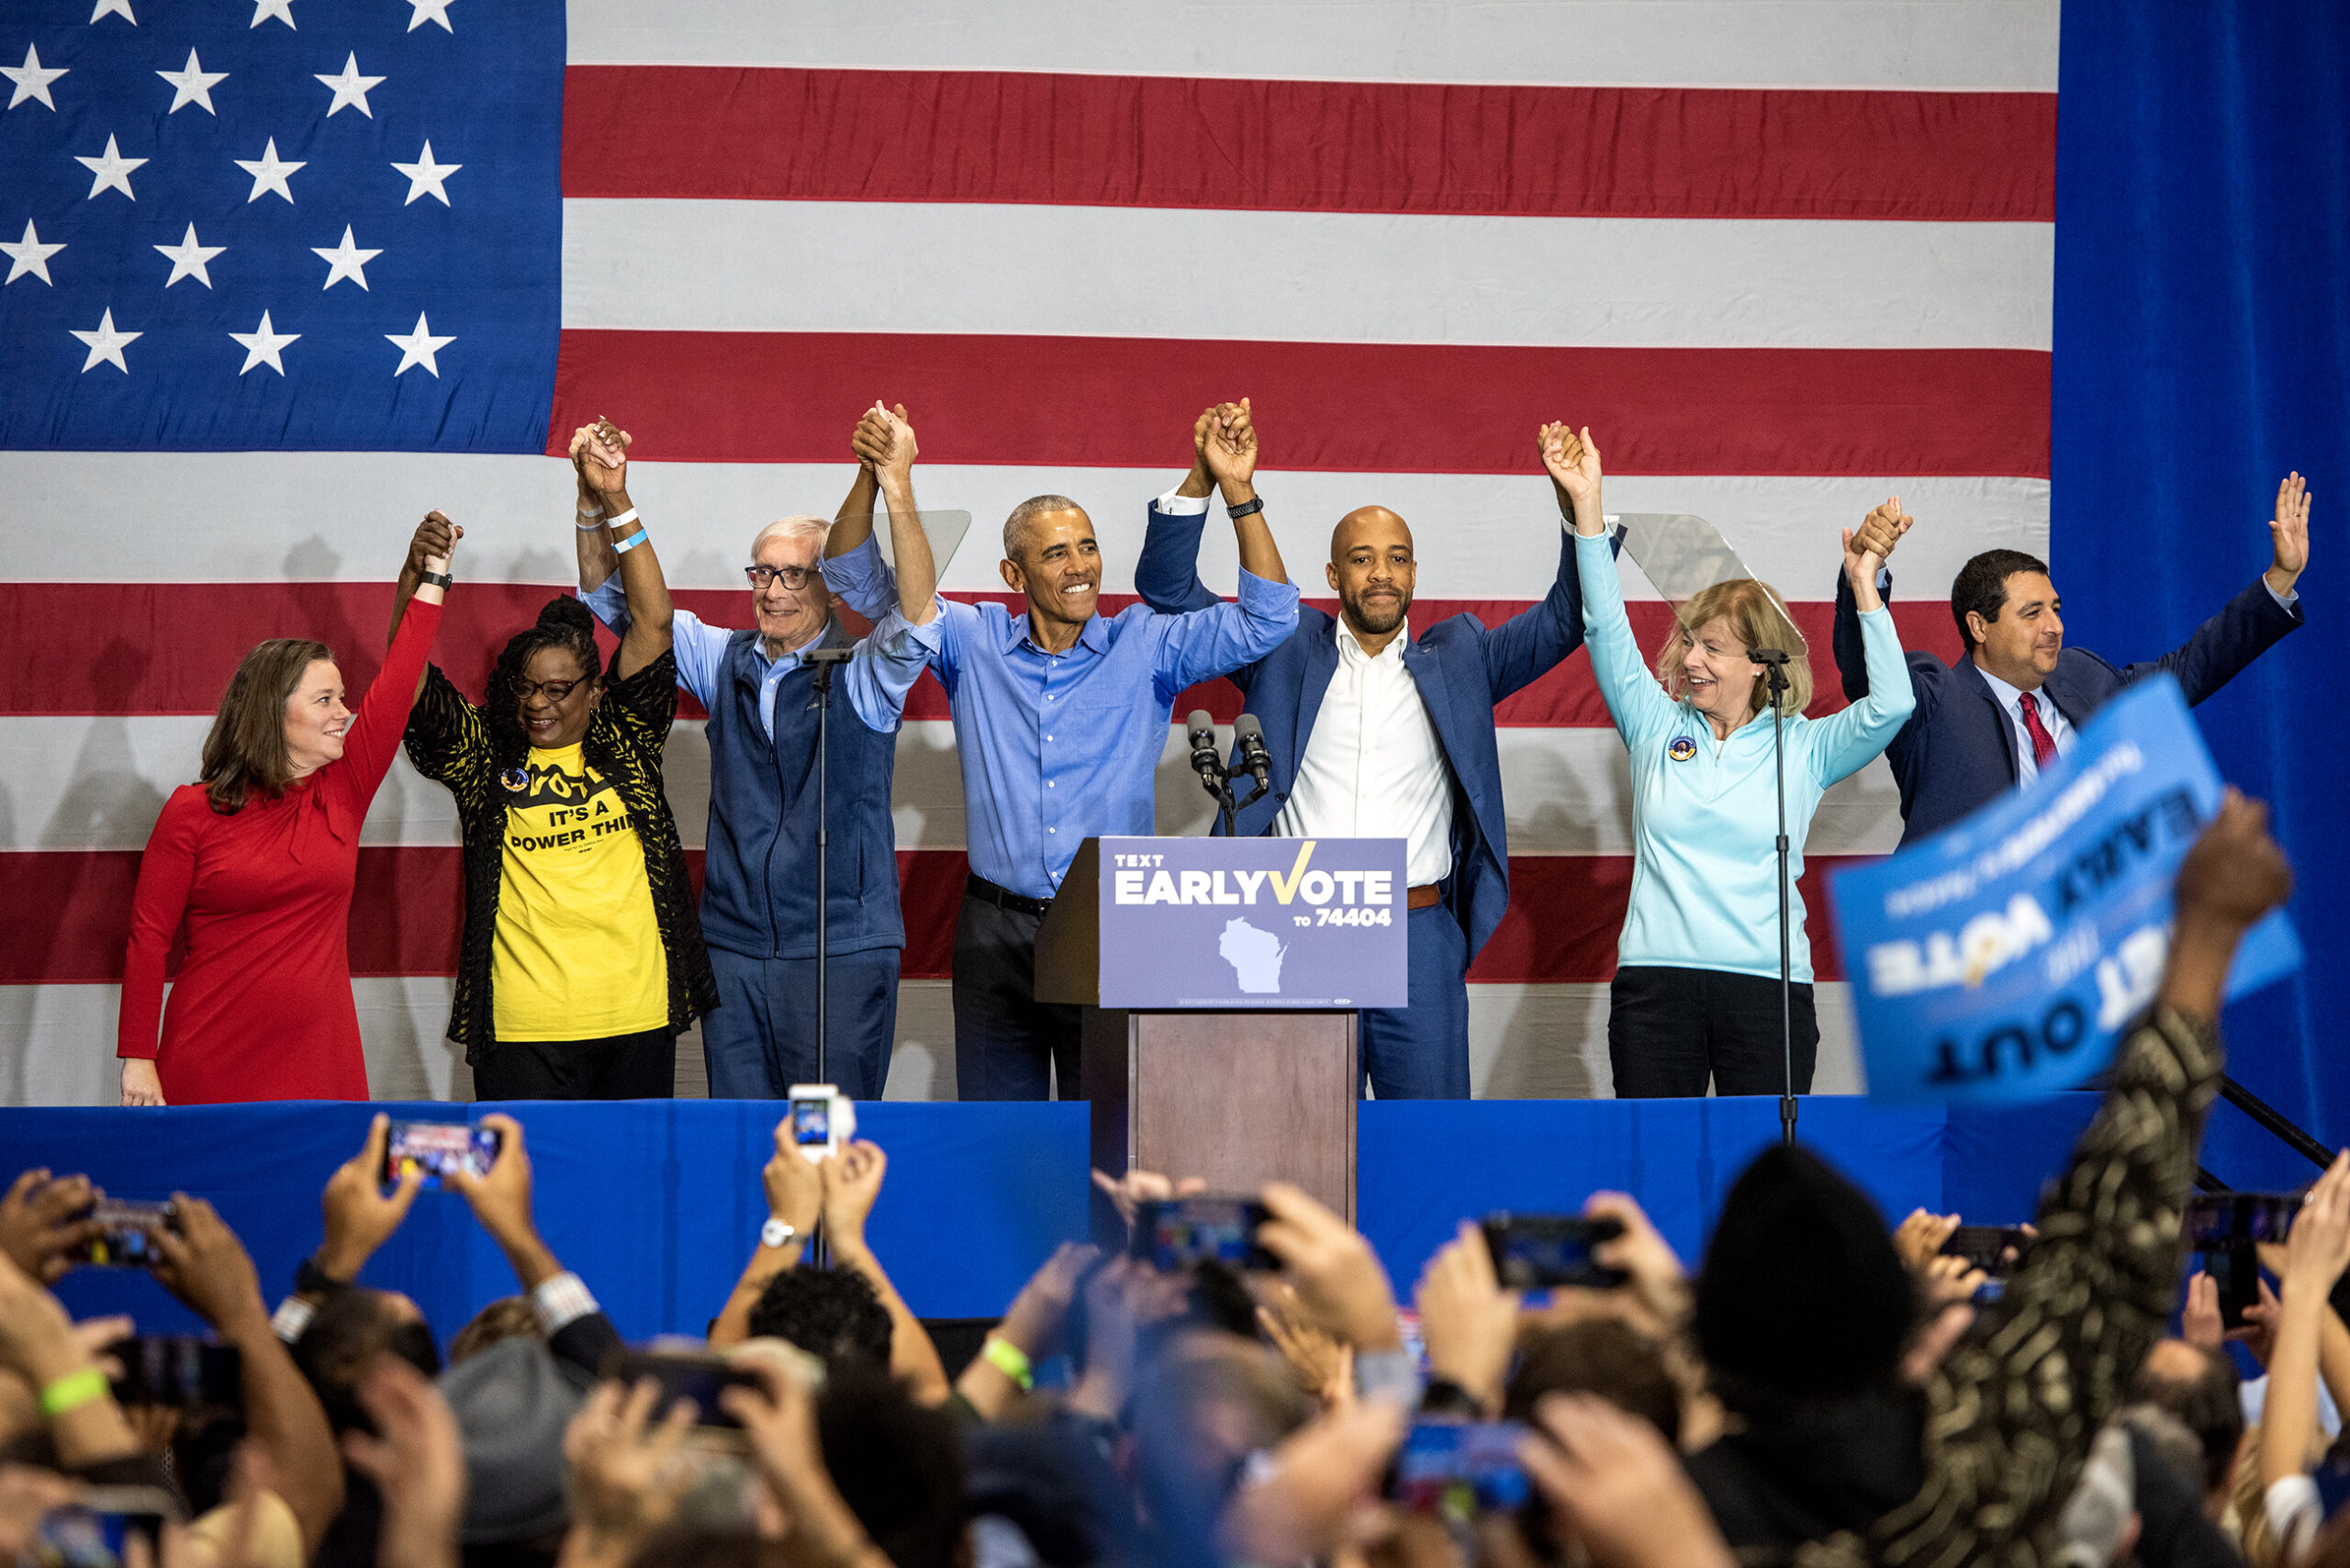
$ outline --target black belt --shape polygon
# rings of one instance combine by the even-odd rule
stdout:
[[[1039,916],[1046,914],[1053,904],[1051,899],[1038,899],[1014,893],[975,874],[967,877],[966,895],[1008,911]]]

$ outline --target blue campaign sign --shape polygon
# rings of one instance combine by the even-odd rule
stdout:
[[[1830,886],[1873,1100],[1988,1103],[2034,1100],[2077,1085],[2109,1063],[2120,1033],[2154,996],[2166,960],[2177,868],[2222,799],[2218,773],[2173,679],[2164,675],[2140,684],[2102,709],[2081,731],[2075,750],[2034,781],[1912,850],[1836,876]],[[2228,979],[2232,998],[2272,982],[2300,967],[2302,953],[2292,925],[2278,910],[2249,932]]]
[[[1405,841],[1394,838],[1186,838],[1105,836],[1099,840],[1101,1005],[1125,1009],[1398,1007],[1409,1002]]]

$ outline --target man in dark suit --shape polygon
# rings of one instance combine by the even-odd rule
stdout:
[[[1465,613],[1439,622],[1415,639],[1407,623],[1416,577],[1412,534],[1402,517],[1371,505],[1342,517],[1333,535],[1326,581],[1341,600],[1340,617],[1302,606],[1297,631],[1266,657],[1231,673],[1263,727],[1271,764],[1269,793],[1238,815],[1237,832],[1256,836],[1401,836],[1407,844],[1409,1005],[1360,1013],[1363,1063],[1379,1099],[1468,1097],[1466,969],[1500,923],[1508,901],[1506,829],[1494,706],[1563,660],[1583,640],[1583,619],[1572,533],[1561,532],[1559,574],[1546,599],[1493,630]],[[1218,602],[1195,574],[1212,478],[1200,451],[1215,421],[1246,431],[1247,403],[1206,410],[1195,429],[1195,465],[1181,486],[1154,502],[1135,582],[1144,601],[1160,612],[1181,612]]]
[[[1916,695],[1916,711],[1886,752],[1900,791],[1905,847],[1961,820],[2071,749],[2077,728],[2123,687],[2160,670],[2174,675],[2190,706],[2202,701],[2304,620],[2294,586],[2307,561],[2309,496],[2297,472],[2281,483],[2271,530],[2274,558],[2267,571],[2200,626],[2183,646],[2154,661],[2118,667],[2098,655],[2065,645],[2060,601],[2043,562],[2020,552],[1997,549],[1974,556],[1953,581],[1951,610],[1969,651],[1950,666],[1930,653],[1910,652],[1908,662]],[[1868,692],[1857,611],[1849,582],[1840,573],[1832,644],[1845,694],[1855,701]],[[1896,521],[1873,516],[1855,545],[1888,554],[1913,521],[1904,514]],[[1890,597],[1890,571],[1881,576],[1880,589]]]

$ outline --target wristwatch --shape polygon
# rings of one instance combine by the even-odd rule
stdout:
[[[446,573],[438,573],[428,570],[419,573],[420,584],[441,587],[444,591],[453,586],[453,575]]]
[[[326,1273],[317,1261],[314,1255],[304,1259],[297,1266],[294,1280],[294,1290],[297,1294],[324,1297],[336,1294],[351,1288],[352,1282],[337,1279]]]
[[[770,1217],[763,1225],[760,1234],[760,1243],[763,1248],[781,1249],[798,1234],[795,1228],[780,1218]]]

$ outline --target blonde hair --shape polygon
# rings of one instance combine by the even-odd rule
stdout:
[[[1669,696],[1681,699],[1685,684],[1685,657],[1702,629],[1717,618],[1727,618],[1741,647],[1780,650],[1787,655],[1785,667],[1788,688],[1780,711],[1788,717],[1802,713],[1808,705],[1814,683],[1805,644],[1794,625],[1781,596],[1768,585],[1752,578],[1736,578],[1715,584],[1695,595],[1679,608],[1674,630],[1658,656],[1655,671]],[[1767,680],[1758,678],[1753,687],[1749,714],[1763,712],[1766,705]]]

